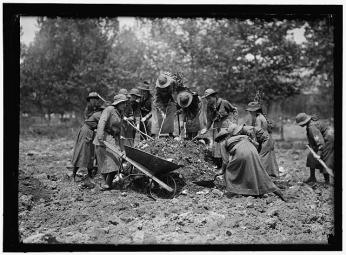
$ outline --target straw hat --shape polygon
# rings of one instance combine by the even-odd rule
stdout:
[[[231,134],[229,129],[227,128],[221,128],[221,129],[218,133],[215,138],[215,142],[219,142],[226,137],[226,136]]]
[[[140,97],[141,97],[140,91],[138,89],[134,88],[130,90],[129,95],[134,95]]]
[[[114,106],[118,105],[120,103],[125,102],[129,99],[123,94],[117,94],[116,96],[115,94],[114,101],[112,104]]]
[[[87,101],[88,101],[92,98],[101,99],[99,94],[96,92],[90,92],[88,96],[87,97]]]
[[[125,88],[123,88],[119,90],[118,94],[128,95],[126,94],[128,94],[128,90]]]
[[[262,108],[259,102],[253,101],[255,102],[251,102],[248,104],[248,108],[246,108],[246,111],[256,111]]]
[[[303,126],[311,120],[312,116],[309,115],[305,113],[299,113],[296,117],[296,123],[301,126]]]
[[[210,95],[218,94],[217,93],[215,90],[211,89],[206,89],[204,94],[205,95],[201,97],[204,98],[211,96]]]
[[[191,93],[187,91],[184,91],[180,92],[177,96],[177,101],[178,105],[184,108],[188,107],[191,103],[193,99],[193,97],[192,93]]]
[[[174,81],[173,77],[169,74],[171,73],[166,72],[161,74],[160,74],[156,82],[156,87],[161,88],[165,88],[172,84]]]

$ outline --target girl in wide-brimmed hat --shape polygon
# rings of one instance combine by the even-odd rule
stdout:
[[[180,108],[177,112],[177,114],[182,114],[182,118],[186,131],[186,139],[190,140],[197,136],[199,129],[200,131],[201,123],[201,100],[197,93],[192,92],[187,90],[178,93],[177,98],[177,103]]]
[[[310,146],[320,157],[326,164],[330,168],[334,170],[334,128],[326,123],[319,120],[319,119],[316,115],[312,116],[305,113],[299,113],[296,117],[296,123],[302,127],[306,126],[307,137]],[[319,169],[323,173],[326,183],[329,183],[329,174],[325,171],[323,167],[313,156],[311,152],[307,155],[307,161],[306,166],[310,168],[310,177],[304,182],[316,182],[315,169]]]
[[[114,144],[121,150],[123,150],[120,139],[120,135],[122,127],[123,115],[128,99],[125,95],[119,94],[114,97],[114,102],[103,111],[98,124],[97,129],[96,135],[93,143],[96,145],[96,155],[98,163],[98,167],[104,179],[105,183],[102,187],[102,189],[111,189],[113,179],[116,173],[120,169],[121,159],[108,151],[102,141],[105,140]]]
[[[219,97],[217,92],[210,88],[205,91],[203,98],[205,98],[207,103],[207,117],[208,119],[206,128],[201,129],[201,134],[205,134],[211,127],[213,124],[213,139],[215,139],[216,133],[220,131],[221,128],[226,128],[232,123],[238,123],[238,112],[237,108],[228,101]],[[221,154],[220,147],[219,143],[215,141],[213,149],[213,155],[216,166],[220,168],[222,164]]]
[[[86,107],[84,111],[84,119],[88,119],[95,111],[99,109],[99,108],[104,102],[101,96],[96,92],[90,92],[87,97],[87,103]]]
[[[88,178],[92,178],[93,165],[94,159],[94,146],[92,142],[94,138],[94,130],[96,129],[104,107],[101,106],[96,109],[84,122],[77,135],[74,147],[73,155],[72,160],[73,169],[73,173],[72,173],[74,181],[76,181],[76,174],[79,168],[87,168],[88,172]]]
[[[251,115],[252,122],[252,126],[260,128],[264,130],[269,139],[264,143],[262,145],[261,150],[259,153],[265,169],[270,176],[279,177],[279,169],[274,149],[274,141],[271,135],[271,126],[263,112],[261,104],[257,100],[249,103],[246,109]]]
[[[175,81],[172,74],[168,72],[164,72],[159,75],[156,81],[155,86],[155,91],[152,105],[151,126],[151,136],[158,136],[164,134],[173,137],[174,129],[174,120],[176,109],[176,105],[173,96],[173,89]]]

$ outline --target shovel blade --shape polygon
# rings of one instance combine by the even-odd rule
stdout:
[[[210,188],[215,187],[215,185],[214,180],[203,180],[199,181],[194,181],[193,183],[199,186]]]

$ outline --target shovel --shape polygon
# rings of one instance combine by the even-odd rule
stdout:
[[[193,183],[199,186],[210,188],[216,187],[215,186],[215,181],[217,177],[218,176],[223,175],[224,172],[216,174],[215,174],[213,179],[209,180],[194,181]]]

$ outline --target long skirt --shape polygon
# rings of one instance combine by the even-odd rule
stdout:
[[[93,167],[94,153],[94,146],[92,142],[93,140],[93,132],[87,125],[83,125],[79,131],[75,142],[74,150],[72,160],[72,164],[74,167],[85,168],[91,169]]]
[[[119,171],[121,162],[121,158],[117,156],[113,153],[107,148],[103,145],[95,145],[96,149],[95,150],[99,169],[102,174],[105,174]],[[108,135],[105,140],[111,143],[120,150],[120,148],[118,144],[117,144],[112,136]]]
[[[265,142],[262,145],[261,151],[260,151],[259,155],[263,164],[264,168],[268,174],[268,175],[277,177],[278,175],[279,177],[279,169],[274,150],[274,141],[270,134],[269,136],[269,139]]]
[[[272,192],[279,189],[274,184],[265,170],[258,154],[257,150],[251,142],[245,139],[236,144],[233,149],[234,151],[234,155],[230,156],[226,171],[224,176],[227,190],[233,193],[245,195],[260,195]]]
[[[160,134],[165,134],[174,133],[174,123],[175,117],[176,107],[174,103],[170,103],[167,107],[166,117],[164,120],[161,112],[157,109],[152,109],[151,126],[151,134],[153,134],[158,135],[160,131]],[[161,132],[160,130],[161,127]]]
[[[334,130],[330,128],[324,138],[325,143],[322,149],[321,158],[326,164],[329,168],[334,169]],[[314,169],[318,169],[322,171],[325,171],[323,167],[313,156],[311,152],[310,152],[307,157],[307,161],[306,166],[311,168]]]

